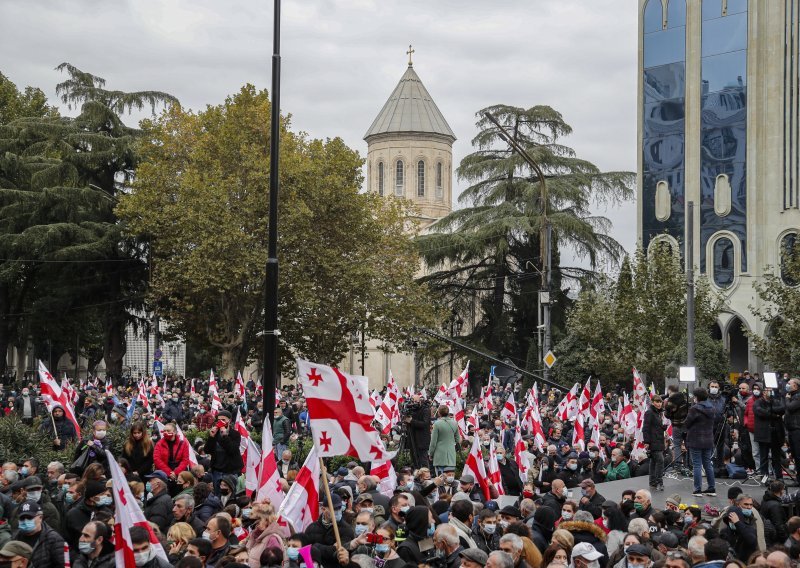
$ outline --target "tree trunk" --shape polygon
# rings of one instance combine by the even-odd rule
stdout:
[[[220,371],[221,378],[234,378],[237,370],[238,354],[240,350],[240,347],[234,347],[226,346],[222,348],[222,368]]]

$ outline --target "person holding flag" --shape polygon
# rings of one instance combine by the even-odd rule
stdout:
[[[74,424],[66,418],[64,408],[58,403],[52,404],[51,420],[43,420],[40,429],[47,437],[52,439],[52,450],[61,450],[73,441],[77,439],[77,433]]]
[[[244,464],[240,448],[241,436],[237,430],[231,427],[232,414],[226,410],[221,410],[217,416],[217,422],[209,429],[209,437],[205,446],[206,452],[211,456],[210,469],[213,481],[215,495],[220,495],[220,482],[225,475],[232,475],[236,477],[241,473]]]

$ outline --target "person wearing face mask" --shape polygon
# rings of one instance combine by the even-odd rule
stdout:
[[[65,538],[72,551],[77,550],[81,530],[92,518],[97,509],[97,496],[108,492],[104,482],[91,480],[74,484],[65,497],[67,501],[72,500],[73,504],[68,508],[64,525],[65,529]]]
[[[214,566],[229,552],[231,545],[229,538],[233,529],[232,525],[228,517],[223,514],[217,514],[208,521],[206,529],[201,537],[211,542],[211,550],[206,561],[207,566]]]
[[[48,526],[58,530],[60,526],[60,515],[57,508],[53,504],[48,493],[43,491],[43,485],[39,477],[34,475],[19,482],[23,488],[23,498],[19,501],[28,500],[35,501],[41,507],[44,520]],[[16,511],[11,517],[12,526],[15,526],[16,516]]]
[[[262,552],[269,547],[275,547],[283,549],[283,540],[290,537],[290,532],[285,523],[278,523],[278,515],[273,505],[264,503],[257,503],[252,506],[250,517],[256,521],[251,530],[245,542],[248,555],[248,562],[251,568],[261,568],[260,560]]]
[[[304,531],[310,542],[314,543],[315,556],[318,555],[324,565],[336,561],[336,539],[332,524],[336,522],[342,544],[354,539],[355,535],[353,527],[342,520],[343,510],[343,501],[337,493],[331,493],[331,499],[333,510],[329,509],[327,498],[324,492],[321,492],[319,504],[320,514],[318,519],[310,524]]]
[[[291,450],[287,449],[281,453],[281,459],[278,463],[278,475],[285,480],[290,470],[299,471],[300,467],[292,458],[292,454]],[[345,468],[339,468],[345,470],[344,475],[346,476],[349,471]],[[353,484],[353,490],[355,484]]]
[[[562,479],[556,477],[551,484],[551,491],[542,496],[543,506],[547,506],[555,512],[560,513],[563,505],[566,500],[566,495],[567,489]]]
[[[64,539],[44,521],[40,506],[35,501],[27,500],[20,504],[18,513],[19,521],[18,529],[12,534],[12,539],[25,543],[33,549],[30,565],[36,567],[42,566],[60,568],[64,568]]]
[[[353,526],[355,538],[348,543],[342,543],[351,555],[358,554],[370,554],[372,546],[368,542],[367,535],[375,532],[375,521],[371,512],[361,512],[356,515]]]
[[[161,470],[157,470],[144,478],[147,480],[145,490],[147,494],[144,509],[145,517],[151,522],[155,523],[164,534],[174,518],[173,511],[173,501],[169,494],[167,489],[168,479],[167,475]]]
[[[712,459],[715,472],[715,475],[719,475],[724,468],[723,458],[724,454],[725,443],[729,435],[726,414],[727,397],[721,393],[720,385],[718,381],[713,380],[709,383],[708,392],[708,402],[714,410],[714,429],[713,433],[715,442],[715,449]]]
[[[567,488],[570,489],[577,487],[583,479],[584,477],[581,472],[578,462],[578,455],[573,452],[568,455],[564,464],[564,468],[557,478],[563,481]]]
[[[749,466],[751,468],[748,474],[751,474],[760,467],[760,457],[759,446],[755,439],[755,417],[753,409],[756,401],[761,397],[763,390],[762,383],[754,382],[751,388],[751,395],[745,405],[743,416],[743,426],[749,438],[752,457],[752,461]]]
[[[224,475],[233,475],[238,476],[241,472],[243,465],[242,455],[239,449],[241,440],[241,435],[231,424],[232,417],[230,412],[223,410],[218,413],[217,422],[209,431],[209,437],[206,443],[205,450],[211,457],[210,467],[215,491],[218,495],[220,491],[220,481]]]
[[[785,439],[783,420],[785,410],[784,397],[774,396],[773,389],[765,388],[761,398],[754,403],[753,409],[755,420],[755,440],[759,444],[760,464],[760,475],[765,476],[769,474],[769,462],[771,456],[773,474],[775,479],[782,479],[782,466],[781,461],[783,457],[782,446]]]
[[[677,385],[669,385],[667,388],[667,398],[664,404],[664,415],[671,421],[673,428],[672,445],[673,457],[673,463],[685,468],[687,463],[686,457],[683,453],[682,447],[685,431],[684,423],[689,409],[689,404],[686,394],[681,391]]]
[[[116,561],[114,547],[111,537],[111,530],[105,523],[94,521],[88,523],[83,527],[78,545],[79,549],[79,554],[72,565],[75,568],[112,568],[116,566]]]
[[[627,568],[650,568],[652,565],[651,555],[652,557],[652,550],[647,546],[643,544],[631,544],[625,552]]]
[[[77,445],[74,453],[72,471],[81,475],[87,466],[93,463],[98,463],[103,466],[106,471],[108,471],[108,464],[105,451],[109,446],[109,442],[107,438],[107,423],[102,420],[98,420],[93,423],[92,436]],[[83,453],[87,454],[85,460],[83,458]],[[77,461],[81,458],[81,462]]]
[[[460,552],[465,549],[460,543],[457,532],[452,525],[442,524],[437,527],[432,538],[436,555],[441,559],[440,565],[446,568],[459,568],[461,564]]]
[[[631,476],[630,468],[624,458],[624,454],[620,448],[613,448],[611,455],[611,459],[608,465],[598,473],[605,474],[605,481],[613,481],[630,478]]]
[[[20,396],[16,398],[15,403],[16,410],[23,423],[30,425],[34,422],[33,421],[40,413],[39,405],[36,401],[35,396],[30,391],[29,387],[24,387],[21,392]]]
[[[571,558],[571,568],[600,568],[600,560],[604,556],[590,544],[585,542],[579,542],[573,547]]]
[[[397,552],[400,557],[407,562],[417,565],[424,563],[427,558],[426,554],[421,551],[420,543],[427,540],[428,547],[427,548],[430,552],[431,538],[433,537],[436,525],[432,514],[427,507],[419,506],[415,506],[410,509],[406,515],[406,524],[407,534],[406,539],[397,547]]]
[[[509,459],[508,454],[505,448],[498,446],[496,449],[496,457],[501,477],[501,482],[506,494],[511,495],[521,495],[523,487],[519,472],[519,467],[514,459]]]
[[[689,452],[693,467],[694,496],[716,495],[714,470],[711,465],[711,457],[714,450],[714,424],[716,412],[713,406],[708,400],[708,392],[703,388],[696,388],[693,393],[696,402],[689,410],[685,424],[686,432],[685,445]],[[702,487],[702,470],[704,470],[707,478],[708,488],[704,491]]]
[[[764,535],[764,523],[760,516],[754,511],[752,498],[748,495],[742,494],[736,500],[736,505],[728,508],[721,518],[720,531],[720,537],[728,543],[738,558],[749,558],[752,553],[758,550],[764,550],[767,546]]]
[[[178,436],[175,424],[170,423],[165,425],[161,433],[161,438],[155,445],[152,451],[152,458],[155,469],[164,472],[168,479],[168,490],[172,496],[179,491],[178,480],[178,475],[190,468],[189,455],[189,444],[187,440]]]
[[[786,491],[786,487],[783,481],[777,480],[771,482],[764,494],[759,511],[762,518],[770,521],[775,530],[772,540],[765,543],[769,546],[776,543],[781,544],[785,542],[789,535],[787,528],[787,515],[782,503],[782,497]]]
[[[580,484],[581,497],[579,503],[579,509],[590,513],[595,518],[600,518],[602,510],[601,506],[606,500],[597,490],[594,482],[590,479],[585,479]]]
[[[172,393],[171,397],[167,400],[162,413],[163,422],[171,422],[182,423],[184,416],[184,412],[177,393]]]
[[[150,541],[150,534],[147,529],[139,526],[133,526],[130,530],[134,560],[136,568],[171,568],[172,566],[166,559],[159,556],[156,550],[152,545]]]
[[[471,536],[477,548],[488,554],[493,551],[499,549],[499,543],[501,530],[498,524],[498,518],[494,511],[486,509],[482,509],[478,515],[478,522],[471,531]]]

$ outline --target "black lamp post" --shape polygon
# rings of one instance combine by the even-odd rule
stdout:
[[[460,336],[463,328],[464,323],[462,319],[454,312],[453,312],[450,320],[451,324],[450,334],[452,339],[453,337]],[[451,346],[450,355],[450,359],[449,363],[450,369],[450,381],[454,380],[453,379],[454,367],[454,351]]]

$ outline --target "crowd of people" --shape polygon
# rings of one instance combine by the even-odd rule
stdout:
[[[73,448],[72,462],[41,464],[34,457],[3,463],[0,481],[0,564],[21,567],[114,567],[115,503],[106,455],[110,425],[125,428],[128,436],[115,456],[137,501],[127,506],[140,507],[169,559],[158,556],[148,531],[139,526],[129,530],[137,568],[386,567],[424,566],[454,568],[737,568],[748,566],[790,568],[800,557],[800,517],[786,514],[797,496],[788,492],[783,477],[794,477],[794,450],[800,442],[800,381],[785,376],[777,388],[769,388],[746,372],[734,387],[714,382],[689,394],[671,386],[663,397],[654,394],[640,426],[645,452],[635,452],[635,438],[618,419],[619,393],[606,393],[599,437],[574,440],[572,423],[556,418],[561,393],[542,391],[540,413],[547,441],[541,449],[532,434],[524,431],[525,450],[514,447],[518,417],[501,417],[502,404],[514,388],[497,388],[492,410],[481,409],[479,422],[462,437],[448,406],[440,406],[423,393],[412,393],[404,403],[402,422],[382,436],[388,449],[398,451],[396,481],[387,490],[386,479],[370,475],[369,465],[353,461],[329,472],[330,503],[320,489],[319,518],[300,531],[283,520],[273,504],[247,495],[239,435],[232,423],[239,413],[249,430],[259,432],[265,418],[255,383],[246,385],[244,398],[233,394],[233,383],[220,381],[221,410],[212,412],[203,381],[169,380],[149,405],[137,404],[136,386],[120,385],[111,392],[88,384],[76,390],[75,412],[84,435],[78,443],[75,428],[60,406],[45,411],[35,383],[0,392],[0,408],[52,437],[53,449]],[[304,457],[291,452],[309,432],[308,411],[301,390],[289,385],[280,391],[273,426],[274,449],[283,491],[292,487]],[[477,437],[485,460],[496,459],[499,472],[487,496],[476,477],[458,469]],[[653,491],[662,491],[664,468],[693,472],[695,496],[670,495],[663,510],[654,506]],[[716,495],[715,479],[752,475],[757,468],[765,484],[755,493],[734,485],[727,493],[728,505],[719,511],[705,503],[705,496]],[[636,477],[630,488],[614,495],[604,490],[602,483]],[[672,436],[668,436],[664,414],[671,422]],[[479,401],[468,398],[468,410]],[[190,443],[196,463],[190,462]]]

